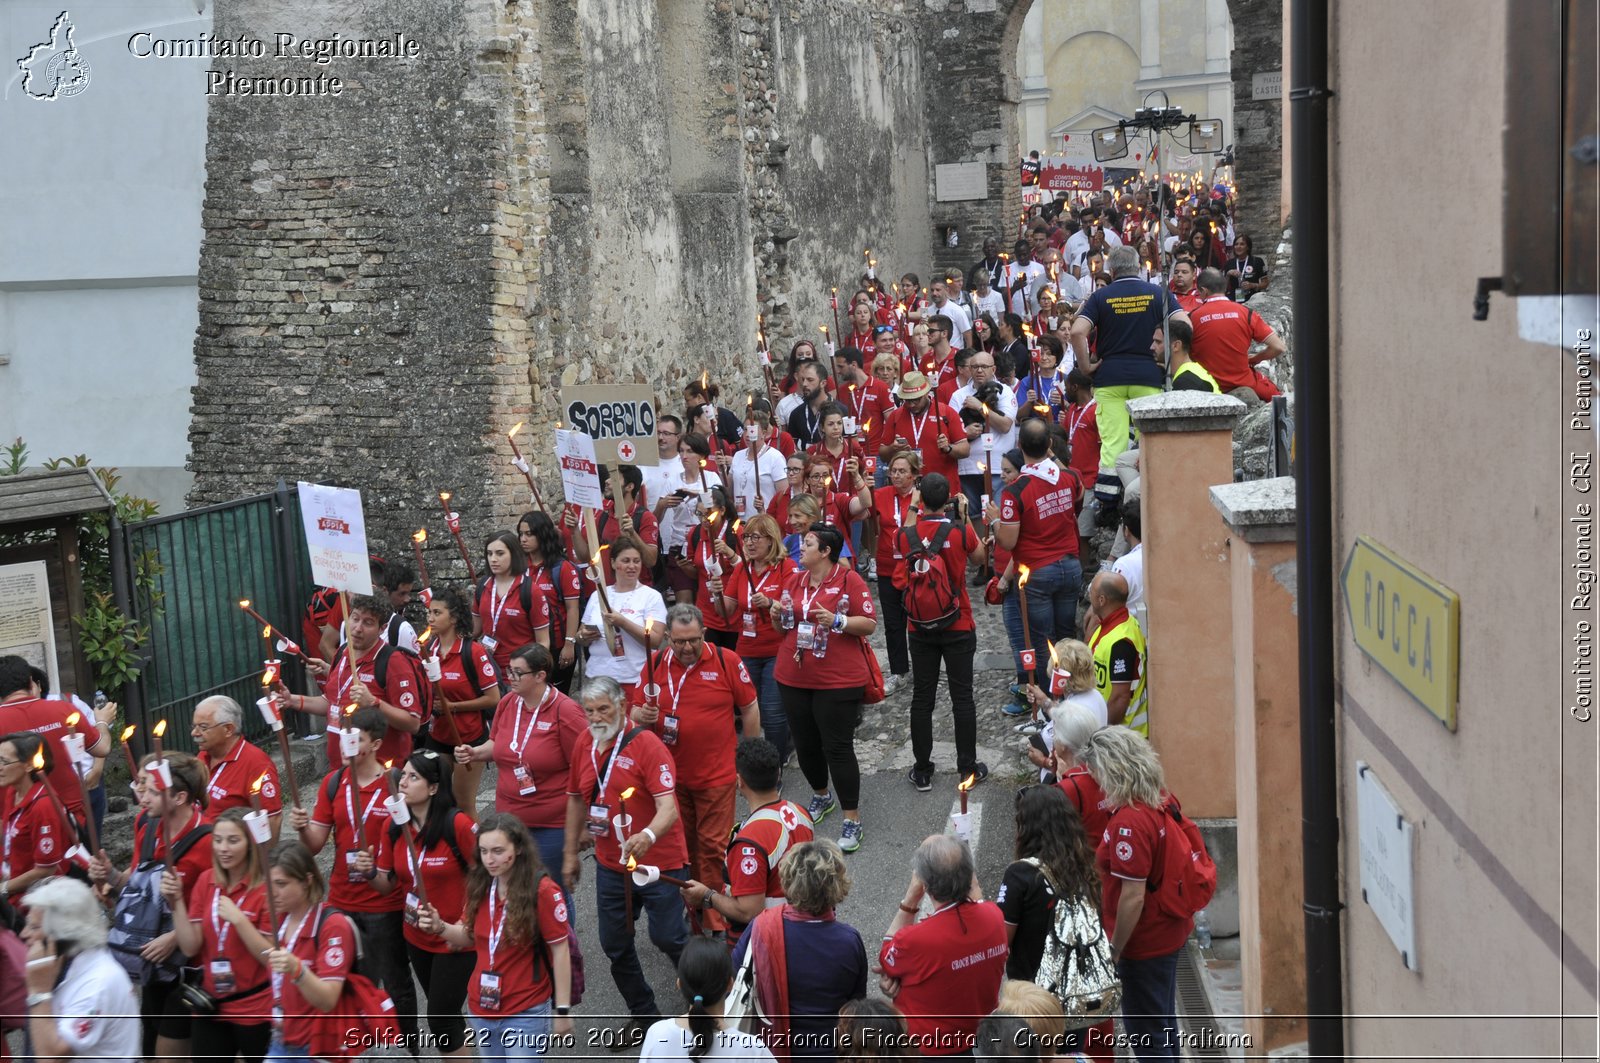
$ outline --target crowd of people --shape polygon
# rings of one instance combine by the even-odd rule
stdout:
[[[534,509],[484,542],[478,583],[422,587],[407,565],[374,560],[372,595],[316,594],[300,633],[312,660],[302,689],[274,678],[262,711],[325,742],[330,770],[308,801],[282,791],[274,762],[244,738],[244,708],[226,696],[205,697],[193,711],[194,754],[156,750],[134,763],[135,857],[120,867],[92,839],[115,705],[91,711],[48,697],[45,678],[19,658],[0,658],[0,899],[29,945],[26,1036],[40,1055],[162,1059],[345,1058],[368,1046],[351,1029],[433,1055],[534,1056],[571,1031],[586,979],[574,921],[592,924],[629,1017],[603,1043],[653,1059],[956,1055],[1110,1058],[1121,1042],[1142,1058],[1176,1058],[1175,964],[1193,923],[1170,860],[1185,823],[1150,746],[1137,448],[1125,404],[1168,387],[1266,397],[1273,385],[1255,366],[1284,348],[1246,303],[1271,280],[1221,202],[1139,188],[1036,212],[1009,256],[992,239],[972,269],[860,281],[835,344],[798,340],[741,409],[703,372],[683,387],[684,412],[657,414],[657,463],[602,468],[603,509]],[[998,608],[1016,668],[1004,705],[1039,781],[1017,793],[1015,857],[988,899],[960,831],[923,842],[875,958],[835,911],[850,889],[849,857],[870,839],[855,740],[865,709],[908,685],[909,788],[928,793],[940,767],[977,786],[992,770],[978,758],[977,617]],[[637,953],[635,920],[676,968],[686,1014],[667,1019]],[[948,691],[955,763],[934,761],[941,676]],[[1101,964],[1059,963],[1064,926]],[[807,790],[785,790],[790,762]]]

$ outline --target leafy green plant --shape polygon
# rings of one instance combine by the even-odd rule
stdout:
[[[28,449],[22,438],[18,438],[4,448],[6,457],[0,467],[0,475],[19,475],[25,467],[28,453]]]
[[[79,624],[85,656],[95,673],[97,687],[108,692],[119,691],[137,678],[142,664],[140,649],[151,637],[148,626],[135,623],[118,610],[111,594],[97,591],[87,603]]]

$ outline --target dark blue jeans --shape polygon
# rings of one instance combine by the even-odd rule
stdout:
[[[758,693],[758,706],[763,736],[777,748],[781,761],[787,758],[790,748],[789,725],[783,710],[775,677],[775,657],[743,657],[743,662]]]
[[[1121,1009],[1129,1045],[1139,1060],[1180,1059],[1176,1013],[1176,968],[1181,948],[1165,956],[1137,960],[1123,959],[1116,965],[1124,988]]]
[[[635,947],[634,935],[628,931],[626,922],[623,874],[596,864],[595,885],[600,945],[610,961],[612,976],[631,1014],[637,1018],[654,1019],[660,1015],[652,989],[645,979]],[[634,887],[632,894],[635,918],[643,911],[648,913],[648,933],[653,944],[670,958],[675,966],[688,939],[689,932],[682,898],[677,887],[660,881],[648,887]],[[690,868],[661,868],[663,874],[682,879],[691,878]]]
[[[1077,557],[1065,556],[1056,561],[1032,570],[1026,588],[1029,634],[1036,656],[1035,683],[1048,687],[1049,653],[1047,643],[1077,636],[1077,609],[1082,582],[1082,570]],[[1004,599],[1004,620],[1012,647],[1021,647],[1023,643],[1018,588],[1014,585]]]

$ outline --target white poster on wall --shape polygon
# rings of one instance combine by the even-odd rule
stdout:
[[[1413,844],[1414,826],[1404,818],[1398,805],[1378,780],[1370,765],[1357,760],[1358,829],[1361,897],[1371,909],[1399,952],[1404,966],[1414,971],[1419,969],[1415,934]]]
[[[46,563],[42,560],[0,566],[0,656],[17,655],[48,674],[52,692],[61,691]]]
[[[299,482],[298,490],[313,579],[319,585],[339,589],[353,594],[370,595],[372,591],[369,556],[360,494],[359,490]]]

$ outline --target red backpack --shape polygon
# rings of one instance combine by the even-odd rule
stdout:
[[[1198,826],[1183,814],[1176,798],[1169,795],[1163,809],[1169,819],[1163,834],[1161,879],[1154,887],[1154,899],[1159,911],[1177,919],[1188,919],[1211,902],[1217,887],[1217,867],[1207,851]]]
[[[395,1005],[390,995],[365,975],[358,972],[362,952],[359,930],[351,919],[346,919],[358,960],[346,974],[341,995],[331,1011],[315,1016],[308,1051],[314,1059],[339,1059],[352,1057],[369,1047],[394,1047],[403,1044],[403,1033],[396,1017]],[[334,912],[324,905],[319,912],[311,934],[319,941],[325,917]],[[361,1046],[360,1051],[351,1051],[352,1044]]]
[[[903,607],[909,621],[918,631],[933,632],[946,630],[960,618],[959,585],[952,578],[942,552],[953,525],[947,522],[940,526],[931,540],[923,540],[913,526],[900,528],[901,550],[904,561],[901,571],[904,580]]]

